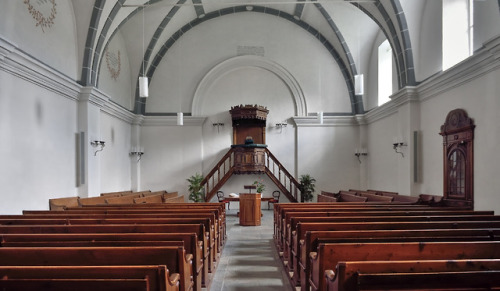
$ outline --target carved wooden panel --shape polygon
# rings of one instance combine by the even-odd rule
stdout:
[[[240,211],[239,215],[240,221],[240,225],[245,226],[256,226],[261,225],[261,194],[252,194],[240,193]]]
[[[239,105],[231,108],[230,113],[232,117],[233,135],[233,145],[241,144],[245,144],[246,138],[250,136],[256,144],[265,144],[266,142],[265,136],[267,115],[269,111],[265,107],[257,105]]]
[[[235,174],[247,174],[254,173],[256,174],[265,172],[265,148],[245,147],[236,147],[234,155],[234,170]]]
[[[456,109],[449,112],[444,123],[441,127],[440,135],[443,135],[443,159],[444,163],[443,174],[444,200],[447,205],[460,206],[468,206],[473,207],[473,148],[474,130],[475,126],[473,121],[463,109]]]

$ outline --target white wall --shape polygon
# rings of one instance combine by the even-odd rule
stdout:
[[[360,184],[359,174],[361,166],[354,154],[354,148],[358,146],[359,140],[358,126],[338,126],[324,125],[322,126],[299,126],[297,131],[298,165],[298,171],[297,180],[299,180],[301,175],[309,174],[316,179],[316,191],[313,201],[316,201],[316,195],[322,191],[336,192],[351,188],[358,188]]]
[[[2,1],[0,12],[0,35],[18,45],[23,51],[53,68],[75,80],[80,75],[79,68],[80,58],[77,58],[78,54],[77,41],[73,9],[71,0],[58,0],[55,7],[56,11],[53,23],[50,27],[37,26],[37,23],[28,10],[28,5],[21,1]],[[39,11],[45,18],[49,18],[52,8],[51,1],[31,1],[35,10]]]
[[[497,143],[500,137],[500,130],[498,126],[500,119],[498,113],[500,109],[500,87],[498,83],[500,79],[500,69],[432,98],[421,102],[422,149],[422,164],[423,176],[421,192],[426,193],[442,193],[443,169],[443,160],[442,137],[438,134],[448,112],[457,108],[465,109],[476,124],[474,144],[474,184],[475,208],[479,210],[492,209],[500,211],[498,203],[498,189],[500,189],[500,182],[496,175],[500,170],[495,154]]]
[[[393,137],[398,136],[400,133],[398,127],[398,115],[395,111],[395,113],[367,125],[368,155],[366,159],[367,175],[367,189],[373,189],[399,192],[397,181],[398,173],[399,172],[398,165],[399,161],[403,157],[395,152],[392,147]],[[407,195],[409,193],[401,193]]]
[[[100,65],[100,71],[98,85],[99,89],[109,95],[114,102],[129,110],[133,110],[133,101],[135,97],[135,92],[138,76],[132,76],[129,60],[129,55],[122,36],[119,31],[113,38],[103,56]],[[114,79],[111,72],[119,72],[118,76]]]
[[[297,81],[307,101],[309,112],[351,112],[350,100],[343,76],[333,58],[323,45],[309,33],[296,25],[286,20],[265,14],[248,12],[233,14],[208,21],[191,29],[171,47],[156,70],[150,89],[151,97],[147,99],[146,112],[176,112],[180,111],[189,112],[193,106],[192,99],[199,83],[213,68],[224,61],[237,56],[238,46],[249,46],[262,47],[264,52],[264,58],[281,66]],[[244,80],[231,77],[224,82],[216,84],[222,89],[226,87],[230,89],[242,84],[250,85],[252,80]],[[224,96],[218,96],[224,99],[243,98],[246,91],[242,90],[236,95],[229,89]],[[263,83],[259,82],[259,87],[253,88],[246,95],[261,93]],[[251,103],[251,99],[242,103]],[[264,96],[255,96],[256,99]]]
[[[48,198],[76,196],[76,161],[75,157],[76,145],[77,103],[72,100],[65,98],[28,81],[13,76],[0,69],[0,141],[0,151],[4,155],[0,164],[0,179],[2,202],[0,206],[0,213],[7,214],[20,214],[23,209],[48,209]]]
[[[201,165],[202,161],[202,151],[201,126],[182,126],[168,125],[164,126],[152,125],[146,125],[141,128],[141,144],[144,148],[145,153],[140,161],[141,171],[141,186],[139,190],[166,190],[170,192],[177,191],[185,196],[187,202],[188,193],[187,189],[188,185],[186,179],[197,173],[202,173]]]
[[[109,192],[131,190],[131,163],[135,162],[136,157],[130,157],[129,154],[131,150],[131,124],[105,113],[101,113],[100,120],[100,129],[101,139],[106,141],[103,151],[97,153],[100,159],[100,168],[101,177],[100,192]]]

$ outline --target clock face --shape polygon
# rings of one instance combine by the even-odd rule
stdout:
[[[35,21],[37,27],[40,27],[44,33],[46,28],[50,28],[54,24],[54,20],[56,17],[57,12],[55,0],[24,0],[24,2],[27,6],[28,11]]]
[[[108,49],[105,55],[106,63],[108,70],[110,73],[112,78],[115,80],[119,77],[121,68],[120,50],[114,51],[112,51]]]

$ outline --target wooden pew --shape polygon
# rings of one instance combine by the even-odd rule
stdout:
[[[177,204],[164,203],[160,204],[152,203],[146,206],[142,204],[112,205],[95,205],[89,206],[89,205],[78,208],[68,208],[67,211],[71,211],[73,213],[87,213],[90,211],[97,213],[112,213],[116,214],[125,213],[162,213],[167,212],[184,213],[188,212],[190,213],[211,211],[215,212],[218,218],[220,227],[223,235],[218,238],[220,248],[224,245],[226,236],[225,217],[225,209],[223,203],[175,203]],[[23,214],[27,215],[34,214],[45,214],[49,211],[37,210],[24,210]]]
[[[364,204],[369,202],[365,202],[361,204],[359,203],[351,204],[351,203],[344,205],[344,203],[318,203],[307,205],[300,205],[296,207],[288,205],[281,205],[277,204],[275,208],[275,218],[274,216],[277,232],[283,225],[283,219],[287,213],[298,212],[344,212],[367,211],[413,211],[417,210],[422,211],[428,211],[432,212],[439,211],[445,212],[454,211],[470,212],[473,211],[469,209],[450,207],[432,207],[419,205],[393,204],[388,205],[386,204]],[[484,214],[493,214],[493,211],[484,212]]]
[[[130,194],[133,192],[130,190],[126,190],[128,191],[121,191],[111,192],[101,193],[100,196],[116,197],[120,196],[124,194]]]
[[[49,209],[52,210],[63,210],[67,207],[78,207],[79,205],[79,197],[66,197],[62,198],[59,198],[49,199]]]
[[[354,291],[359,290],[357,278],[358,274],[389,273],[427,273],[431,272],[435,273],[448,272],[471,271],[481,271],[500,270],[500,260],[496,259],[471,259],[469,260],[430,260],[408,261],[368,261],[346,262],[340,262],[336,267],[335,271],[329,270],[325,271],[326,281],[326,286],[328,291]],[[460,289],[456,287],[469,287],[466,282],[460,281],[461,285],[457,286],[452,282],[446,279],[447,286],[453,290]],[[427,278],[415,284],[411,284],[406,280],[405,286],[410,286],[416,289],[420,283],[429,283],[427,275]],[[439,289],[434,284],[431,289]],[[492,282],[490,279],[482,282]],[[425,288],[430,289],[428,284]],[[390,287],[397,287],[394,284]],[[386,287],[382,289],[391,289]]]
[[[142,203],[163,203],[163,196],[162,194],[158,194],[156,195],[147,195],[149,196],[135,198],[133,199],[133,203],[139,204]]]
[[[65,232],[69,233],[110,232],[161,232],[165,233],[174,232],[191,232],[197,234],[198,238],[203,243],[203,251],[204,263],[208,264],[208,268],[211,273],[215,269],[215,251],[211,247],[210,238],[206,231],[206,223],[199,222],[206,219],[180,218],[164,218],[162,219],[154,219],[150,220],[144,219],[136,219],[90,220],[81,219],[71,220],[62,219],[61,221],[55,220],[55,224],[47,224],[49,223],[38,218],[34,221],[20,220],[16,221],[16,225],[0,225],[0,234],[15,233],[60,233]],[[57,224],[68,220],[70,224]],[[48,223],[43,225],[43,221]]]
[[[184,203],[185,201],[184,196],[179,196],[172,198],[168,198],[164,200],[164,203]]]
[[[137,265],[165,265],[170,272],[180,274],[180,290],[188,291],[192,290],[193,286],[191,270],[192,258],[192,254],[186,254],[183,247],[74,247],[39,247],[35,248],[27,247],[6,247],[0,249],[0,265],[5,266],[107,266],[120,265],[124,266]]]
[[[169,203],[155,204],[151,203],[146,206],[142,204],[116,205],[96,205],[79,208],[68,208],[67,211],[76,214],[96,213],[105,214],[107,213],[112,214],[123,214],[146,213],[185,213],[190,212],[188,213],[208,212],[206,211],[214,212],[218,218],[221,231],[224,234],[218,238],[220,247],[224,245],[226,236],[225,219],[225,210],[223,206],[225,204],[217,203],[185,203],[167,204]],[[53,212],[39,210],[24,210],[23,215],[40,214],[49,214]]]
[[[419,197],[421,201],[423,204],[432,205],[442,205],[444,196],[440,196],[428,194],[420,194]]]
[[[337,198],[332,196],[325,195],[322,193],[317,195],[317,202],[337,202]]]
[[[134,203],[134,199],[137,198],[143,197],[143,195],[141,194],[134,194],[136,193],[128,195],[117,197],[113,197],[105,199],[105,203],[108,204],[120,205],[121,204],[127,204]]]
[[[403,243],[335,243],[318,244],[318,252],[311,252],[309,256],[311,263],[311,275],[310,282],[312,290],[326,290],[324,275],[326,270],[331,270],[335,268],[339,262],[360,261],[416,260],[441,259],[445,260],[468,259],[483,259],[500,258],[500,242],[435,242],[417,243],[413,242]]]
[[[389,196],[384,196],[368,193],[363,192],[361,193],[356,194],[361,197],[365,197],[367,198],[366,202],[377,201],[379,201],[384,202],[389,204],[393,202],[394,198],[395,197]]]
[[[493,211],[482,211],[458,210],[439,208],[409,208],[398,206],[400,207],[387,207],[383,208],[375,206],[365,206],[367,207],[351,208],[309,208],[297,210],[289,209],[283,212],[281,223],[275,226],[275,232],[277,233],[275,237],[276,243],[280,251],[282,251],[286,243],[288,226],[292,217],[323,216],[388,216],[425,216],[448,215],[493,215]]]
[[[106,196],[101,196],[97,197],[79,198],[79,207],[81,207],[87,205],[106,204],[106,199],[108,199],[108,197]]]
[[[295,270],[295,260],[300,254],[300,241],[302,238],[298,239],[298,235],[303,235],[297,233],[296,230],[298,223],[328,223],[351,222],[416,222],[453,221],[500,221],[500,216],[480,215],[463,215],[459,216],[455,215],[419,216],[409,216],[371,216],[321,217],[292,217],[287,228],[287,239],[283,251],[283,260],[290,259],[289,265],[292,264],[290,270]]]
[[[339,193],[339,199],[336,201],[341,202],[367,202],[367,199],[369,198],[365,197],[357,196],[352,194],[346,193]]]
[[[389,288],[393,290],[399,290],[411,284],[413,290],[465,290],[469,291],[474,290],[500,290],[500,270],[494,270],[484,271],[468,271],[446,272],[410,273],[358,273],[358,286],[359,290],[386,290]]]
[[[120,291],[150,291],[147,278],[141,279],[4,279],[0,280],[0,286],[1,290],[10,291],[64,291],[68,290],[83,291],[93,290]]]
[[[301,290],[309,290],[310,262],[307,255],[312,252],[317,252],[317,248],[320,243],[358,242],[384,242],[407,241],[421,242],[426,241],[477,241],[500,240],[500,229],[490,229],[448,229],[436,230],[432,229],[414,230],[375,230],[353,231],[307,231],[304,239],[300,241],[300,252],[299,261],[293,280],[301,285]]]
[[[181,218],[173,217],[171,218],[156,218],[152,219],[144,218],[135,218],[131,219],[125,218],[82,218],[78,219],[66,218],[56,219],[58,218],[45,219],[41,218],[31,219],[0,219],[0,225],[104,225],[108,224],[117,225],[125,224],[132,225],[137,224],[141,225],[154,224],[194,224],[199,223],[203,225],[205,230],[208,230],[205,235],[207,239],[208,244],[204,246],[204,257],[206,257],[208,261],[216,263],[217,248],[214,237],[215,236],[214,225],[212,225],[209,218],[199,218],[185,217]]]
[[[274,212],[274,220],[275,224],[281,223],[281,220],[284,215],[284,213],[292,211],[299,212],[327,211],[333,209],[337,209],[340,211],[349,211],[344,209],[351,209],[351,211],[357,211],[369,207],[375,210],[379,209],[390,210],[413,210],[417,209],[424,210],[430,210],[434,211],[438,209],[452,210],[457,210],[470,211],[470,209],[462,207],[432,207],[424,205],[417,205],[411,204],[407,205],[395,204],[387,205],[386,203],[374,202],[345,202],[341,203],[308,203],[304,204],[296,203],[280,203],[275,205]]]
[[[292,245],[297,249],[296,244],[299,244],[300,240],[304,239],[306,231],[323,231],[370,230],[389,230],[422,229],[456,229],[479,228],[500,228],[500,221],[457,221],[415,222],[408,222],[404,221],[398,222],[385,222],[375,221],[373,222],[349,222],[327,223],[298,223],[296,231],[292,237]],[[295,256],[290,256],[288,266],[289,264],[292,269],[297,263]],[[298,256],[297,251],[293,252]]]
[[[383,193],[387,195],[399,195],[399,193],[397,192],[383,190],[379,190],[369,189],[366,191],[370,192],[374,192],[379,195],[383,195],[381,194]]]
[[[42,286],[36,286],[40,289],[32,289],[18,281],[14,285],[15,280],[29,281],[35,279],[44,279],[59,280],[58,284],[68,279],[100,280],[101,284],[105,280],[111,279],[127,283],[131,282],[127,279],[145,279],[149,288],[143,290],[160,291],[179,291],[179,284],[180,274],[176,273],[170,274],[169,270],[163,265],[155,266],[0,266],[0,281],[0,288],[8,288],[5,290],[14,290],[13,288],[17,288],[16,290],[47,290]],[[133,290],[134,286],[120,284],[120,285],[112,286],[104,284],[91,287],[83,282],[76,281],[77,287],[72,284],[62,285],[63,288],[59,288],[52,284],[47,286],[48,290],[113,290]],[[4,280],[10,280],[9,285],[1,285]],[[120,286],[121,289],[117,289],[116,286]]]
[[[195,284],[195,290],[200,290],[201,287],[207,287],[210,280],[208,273],[208,265],[203,263],[203,243],[198,241],[198,236],[194,233],[96,233],[69,234],[0,234],[0,247],[41,246],[76,246],[80,243],[88,243],[94,246],[102,246],[106,245],[121,246],[142,246],[149,245],[153,246],[160,245],[175,245],[174,241],[182,243],[187,253],[193,254],[193,280]]]

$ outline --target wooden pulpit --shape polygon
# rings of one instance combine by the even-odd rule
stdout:
[[[240,211],[239,213],[240,225],[245,226],[261,226],[261,194],[259,193],[253,194],[255,193],[242,193],[239,195],[240,205]]]

